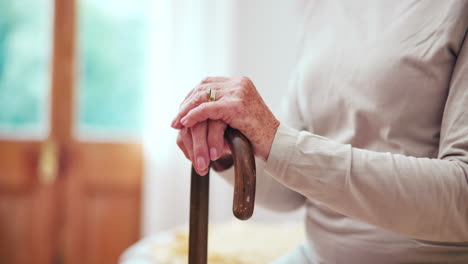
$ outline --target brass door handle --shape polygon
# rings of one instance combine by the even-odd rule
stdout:
[[[40,152],[38,163],[38,174],[40,183],[46,185],[54,183],[58,176],[59,164],[59,150],[57,142],[50,138],[49,138],[43,142],[41,147]]]

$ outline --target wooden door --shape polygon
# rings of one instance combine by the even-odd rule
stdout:
[[[75,0],[55,0],[54,31],[50,98],[50,132],[45,140],[18,140],[4,139],[0,140],[0,263],[16,264],[25,263],[49,264],[74,263],[116,263],[123,250],[138,239],[140,228],[142,161],[142,148],[139,140],[112,142],[86,141],[75,137],[76,116],[77,48],[76,26],[77,10]],[[44,155],[50,155],[49,159],[53,159],[56,152],[56,168],[53,177],[44,177],[41,172]]]
[[[36,171],[40,142],[34,141],[27,141],[17,142],[2,140],[0,144],[0,256],[0,263],[22,263],[50,263],[53,252],[53,246],[56,242],[54,237],[57,214],[56,208],[58,199],[55,184],[44,186],[38,182]]]
[[[0,156],[0,263],[12,263],[16,264],[37,263],[41,264],[50,263],[55,252],[54,248],[58,243],[56,234],[59,219],[60,181],[51,182],[47,184],[38,177],[38,162],[43,140],[45,133],[37,135],[36,131],[45,131],[45,99],[50,92],[50,85],[40,77],[50,75],[51,71],[47,66],[50,62],[50,53],[47,54],[52,45],[52,7],[38,8],[47,1],[30,2],[24,1],[1,1],[0,5],[2,14],[0,21],[0,119],[1,123]],[[28,46],[24,41],[18,42],[19,38],[36,33],[34,40],[34,46]],[[32,97],[24,91],[24,86],[30,87],[37,84],[38,97]],[[37,112],[36,118],[31,118],[20,115],[15,116],[14,111],[21,113]],[[8,130],[7,123],[28,124],[17,126]],[[32,79],[34,83],[25,83],[24,79]],[[23,105],[41,105],[37,108],[29,107]],[[11,54],[23,54],[22,58]],[[27,70],[33,67],[34,73]],[[16,68],[18,72],[14,74]]]

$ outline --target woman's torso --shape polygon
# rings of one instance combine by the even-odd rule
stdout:
[[[354,147],[383,152],[388,152],[420,157],[437,157],[441,123],[452,72],[460,49],[466,35],[468,20],[468,0],[441,1],[437,0],[415,1],[310,1],[304,27],[304,36],[295,81],[301,117],[304,121],[304,127],[314,133]],[[421,241],[397,235],[340,214],[315,201],[308,201],[307,226],[309,245],[320,263],[468,263],[468,243],[436,243]]]

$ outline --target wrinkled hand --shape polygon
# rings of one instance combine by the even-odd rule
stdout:
[[[199,175],[205,175],[208,171],[209,160],[215,161],[219,159],[221,155],[229,155],[228,147],[225,145],[223,136],[227,125],[223,122],[219,120],[209,120],[198,123],[191,128],[187,127],[183,127],[179,132],[177,139],[177,143],[179,147],[183,152],[187,159],[191,160],[196,170]],[[219,167],[223,164],[212,164],[218,170],[223,170]]]
[[[246,77],[237,78],[215,77],[208,77],[190,92],[182,103],[178,114],[172,122],[172,128],[181,129],[182,139],[183,142],[184,135],[191,131],[192,135],[192,143],[197,139],[198,144],[205,145],[207,151],[206,141],[199,139],[198,134],[204,134],[206,139],[211,134],[216,141],[223,137],[226,124],[242,132],[252,143],[255,155],[263,160],[267,160],[276,131],[279,125],[279,121],[274,116],[266,105],[257,91],[253,83]],[[208,120],[225,123],[222,132],[218,129],[212,132],[207,123],[202,124]],[[206,157],[203,152],[195,149],[195,145],[193,145],[193,153],[186,153],[193,162],[194,155],[197,164],[200,157]],[[212,102],[207,102],[206,97],[206,92],[209,88],[216,91],[216,101]],[[189,143],[184,144],[185,150],[190,149]],[[222,149],[217,149],[219,156]]]

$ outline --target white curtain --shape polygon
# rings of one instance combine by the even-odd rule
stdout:
[[[186,94],[192,88],[205,76],[237,76],[244,75],[251,78],[264,98],[275,114],[280,114],[280,100],[287,92],[288,78],[295,62],[300,30],[304,0],[291,1],[251,0],[226,0],[222,1],[210,0],[161,0],[155,2],[152,14],[152,40],[148,44],[150,66],[148,72],[148,94],[146,98],[146,125],[144,139],[146,166],[144,181],[143,214],[143,234],[146,235],[188,223],[189,203],[190,165],[175,144],[177,132],[170,127],[170,122],[177,112],[179,104]],[[219,177],[212,172],[210,191],[210,222],[229,221],[232,217],[232,188]],[[279,215],[256,206],[253,220],[282,221],[302,218],[301,212],[287,215]]]

